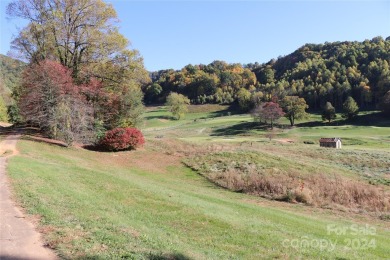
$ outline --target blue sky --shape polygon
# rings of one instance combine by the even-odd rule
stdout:
[[[170,68],[179,69],[188,64],[207,64],[215,60],[224,60],[230,63],[266,62],[281,55],[287,55],[306,43],[320,43],[336,41],[361,41],[378,36],[385,38],[390,35],[390,1],[215,1],[137,1],[111,0],[120,20],[120,30],[132,43],[132,47],[138,49],[143,57],[146,68],[151,71]],[[0,26],[1,30],[0,41],[0,53],[6,54],[9,49],[9,45],[12,35],[16,33],[16,26],[23,26],[22,21],[6,19],[5,7],[9,1],[5,0],[0,0]]]

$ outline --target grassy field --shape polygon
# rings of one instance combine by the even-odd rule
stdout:
[[[217,186],[183,164],[183,160],[189,160],[198,154],[199,147],[211,153],[233,152],[240,148],[242,153],[255,153],[260,163],[278,171],[301,170],[309,176],[313,170],[331,174],[335,171],[345,177],[367,182],[375,180],[386,189],[385,181],[390,170],[389,141],[389,128],[385,125],[357,128],[351,126],[323,125],[310,126],[319,116],[315,116],[302,123],[308,125],[297,128],[278,129],[273,141],[266,138],[267,129],[259,127],[253,129],[250,116],[244,115],[228,115],[226,110],[198,111],[188,114],[184,120],[173,121],[164,108],[149,108],[143,130],[147,140],[146,146],[141,150],[115,153],[94,152],[78,148],[66,148],[25,139],[18,143],[19,155],[10,159],[8,169],[17,198],[29,214],[39,217],[39,228],[47,242],[63,259],[298,259],[386,259],[390,254],[390,221],[380,219],[374,214],[308,206],[268,200],[260,197],[230,191]],[[327,149],[318,149],[317,145],[305,145],[302,141],[315,140],[319,136],[332,136],[336,134],[343,138],[351,138],[344,148],[336,153]],[[334,168],[330,162],[344,158]]]
[[[202,141],[227,141],[231,142],[258,141],[267,140],[265,136],[268,132],[266,127],[254,123],[250,115],[244,114],[234,114],[229,116],[226,107],[222,107],[220,112],[216,111],[199,113],[188,113],[184,120],[173,120],[167,110],[160,106],[159,108],[149,109],[146,114],[146,119],[143,129],[146,135],[152,137],[156,135],[164,135],[168,137],[177,137],[183,140],[193,141],[197,142]],[[387,150],[390,146],[390,119],[385,119],[380,116],[378,112],[363,112],[353,123],[345,122],[338,114],[338,119],[330,124],[322,122],[320,114],[311,114],[310,117],[302,121],[297,122],[297,127],[290,128],[288,120],[283,118],[278,122],[284,127],[275,129],[275,138],[287,138],[298,143],[302,143],[305,141],[311,141],[317,144],[320,137],[342,137],[344,144],[353,149],[358,148],[368,149],[370,148]]]

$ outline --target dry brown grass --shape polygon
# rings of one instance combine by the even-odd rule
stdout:
[[[276,200],[281,200],[295,203],[299,202],[318,207],[333,208],[344,208],[355,211],[386,212],[390,211],[390,193],[387,187],[380,185],[371,185],[365,179],[345,177],[336,171],[332,175],[322,173],[318,171],[310,174],[302,174],[296,167],[288,165],[282,160],[270,163],[269,159],[263,157],[257,153],[249,152],[243,152],[241,147],[225,145],[208,145],[204,146],[194,145],[188,145],[184,143],[173,141],[175,143],[165,144],[175,150],[175,153],[185,158],[184,163],[217,185],[236,192],[241,192]],[[261,157],[263,161],[258,162]]]
[[[301,177],[299,178],[291,174],[285,174],[269,172],[252,172],[244,174],[238,169],[230,169],[214,174],[206,174],[207,178],[218,185],[237,192],[242,192],[272,199],[288,201],[289,202],[299,202],[315,206],[324,207],[334,207],[340,205],[355,210],[387,212],[390,208],[390,194],[386,193],[381,187],[370,185],[360,181],[352,180],[336,175],[332,178],[324,175],[316,175]]]

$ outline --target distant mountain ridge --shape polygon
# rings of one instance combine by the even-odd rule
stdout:
[[[390,38],[375,37],[371,40],[366,40],[362,42],[355,41],[333,42],[327,42],[323,44],[306,44],[290,54],[285,56],[261,65],[252,67],[254,72],[262,85],[274,82],[284,85],[288,84],[287,92],[303,96],[313,106],[317,107],[322,103],[321,100],[326,99],[339,107],[348,96],[352,96],[361,106],[372,105],[379,103],[384,94],[390,90]],[[272,79],[268,74],[270,68],[274,74]]]
[[[336,108],[341,109],[343,103],[349,96],[353,97],[361,108],[377,108],[386,92],[390,91],[390,38],[376,37],[370,40],[361,41],[327,42],[323,44],[306,44],[290,54],[271,60],[267,63],[231,64],[221,61],[215,61],[207,65],[188,65],[179,70],[162,70],[150,73],[153,83],[143,88],[146,103],[164,102],[166,96],[172,91],[186,95],[195,103],[217,103],[228,104],[237,100],[240,89],[245,89],[252,93],[252,98],[292,95],[303,97],[312,109],[319,109],[329,100]],[[8,105],[12,100],[10,96],[14,87],[18,85],[25,63],[0,54],[0,94]]]
[[[222,61],[215,61],[207,65],[188,65],[178,71],[170,70],[163,70],[151,73],[153,84],[149,87],[144,88],[146,101],[164,100],[164,96],[173,91],[186,95],[196,103],[231,103],[238,100],[240,93],[251,93],[252,99],[263,98],[268,99],[275,97],[281,98],[287,95],[293,95],[303,97],[311,109],[318,110],[327,102],[331,102],[337,109],[341,109],[344,101],[350,96],[354,98],[361,108],[377,108],[386,92],[390,90],[390,38],[376,37],[370,40],[361,41],[327,42],[323,44],[306,44],[292,53],[277,59],[273,59],[266,63],[234,64],[228,64]],[[253,79],[251,73],[255,75],[255,83]]]

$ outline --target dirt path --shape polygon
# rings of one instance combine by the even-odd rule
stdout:
[[[6,165],[7,157],[17,154],[16,145],[18,139],[20,135],[15,134],[7,137],[0,144],[0,260],[48,260],[57,259],[57,256],[50,250],[44,247],[40,239],[40,234],[35,230],[34,225],[26,220],[22,212],[17,208],[15,204],[11,199],[10,194],[9,181],[6,175]]]

